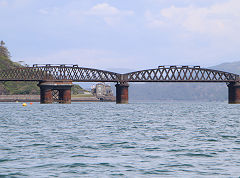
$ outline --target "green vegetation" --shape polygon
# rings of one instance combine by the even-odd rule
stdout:
[[[10,57],[10,52],[8,50],[5,46],[5,44],[2,40],[0,43],[0,56],[7,57],[5,58],[10,59],[11,55]]]
[[[38,95],[40,91],[38,85],[37,87],[37,82],[5,82],[4,85],[4,87],[7,92],[5,94],[13,95],[24,94],[33,94]]]
[[[73,97],[91,97],[94,95],[91,94],[87,94],[89,93],[85,94],[85,93],[89,91],[83,89],[81,86],[74,84],[76,85],[73,85],[72,89],[71,89]]]
[[[40,91],[39,87],[37,86],[38,82],[20,82],[16,81],[16,82],[9,81],[7,82],[0,82],[0,95],[19,95],[21,94],[25,95],[26,94],[39,95]],[[7,70],[15,67],[19,67],[21,65],[10,60],[10,53],[5,45],[5,44],[2,40],[0,43],[0,71],[3,70]],[[74,85],[72,88],[72,94],[77,96],[78,97],[84,97],[91,96],[93,95],[85,94],[83,93],[87,91],[83,89],[78,85]]]
[[[39,94],[39,87],[37,86],[37,82],[0,82],[0,94],[10,95],[25,94]],[[3,41],[1,41],[0,46],[0,71],[2,70],[6,70],[19,66],[19,64],[12,62],[10,58],[11,57],[9,52]]]
[[[73,85],[73,87],[71,89],[72,94],[74,95],[83,94],[85,90],[83,89],[78,85]]]
[[[91,94],[79,94],[77,95],[72,95],[72,98],[87,97],[93,97],[93,95]]]

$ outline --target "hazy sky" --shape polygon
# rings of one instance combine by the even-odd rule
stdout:
[[[42,63],[55,63],[78,64],[85,67],[104,68],[127,68],[136,69],[153,68],[159,65],[175,64],[180,65],[195,65],[208,66],[226,62],[236,61],[240,60],[240,0],[0,0],[0,39],[5,41],[12,55],[12,60],[17,61],[24,60],[27,64]]]

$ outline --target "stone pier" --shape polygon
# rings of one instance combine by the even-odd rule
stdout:
[[[228,98],[229,104],[240,104],[240,82],[232,82],[228,84]]]
[[[123,83],[119,83],[115,85],[116,87],[116,103],[119,104],[128,104],[128,90],[129,84],[126,82],[121,82]]]
[[[70,104],[71,102],[71,87],[73,86],[72,82],[60,81],[40,81],[38,85],[40,88],[40,103],[43,104],[50,104],[54,102],[66,104]]]

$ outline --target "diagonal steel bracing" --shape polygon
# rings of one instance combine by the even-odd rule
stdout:
[[[13,68],[8,70],[0,71],[0,81],[62,81],[85,82],[149,82],[235,82],[239,81],[239,75],[227,72],[209,69],[201,68],[198,66],[160,66],[155,69],[142,70],[124,74],[120,74],[108,71],[96,69],[80,67],[77,65],[73,65],[69,66],[65,65],[51,65],[35,65],[31,67]]]

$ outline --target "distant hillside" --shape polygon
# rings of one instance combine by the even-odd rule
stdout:
[[[228,72],[234,73],[236,74],[240,74],[240,61],[236,61],[238,62],[226,63],[224,63],[214,66],[208,68],[214,69],[221,70]]]
[[[205,101],[226,101],[228,92],[226,84],[222,83],[158,83],[136,84],[132,84],[131,82],[129,89],[129,99],[132,100],[184,100]]]
[[[225,83],[140,83],[142,84],[136,83],[130,83],[129,92],[129,99],[132,100],[181,100],[204,101],[227,101],[228,95],[228,89]],[[224,63],[216,66],[212,66],[208,68],[210,68],[240,74],[240,61],[236,62],[230,63]]]
[[[39,94],[39,87],[37,86],[37,82],[0,82],[0,95],[6,94],[5,95],[23,94]],[[17,66],[19,64],[16,64],[6,57],[4,56],[0,56],[0,71],[3,70],[9,69]]]

